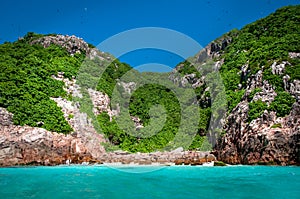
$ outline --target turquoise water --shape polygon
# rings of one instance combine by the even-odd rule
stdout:
[[[0,199],[11,198],[73,198],[181,198],[289,198],[300,198],[300,167],[242,166],[218,167],[197,167],[185,166],[163,167],[133,167],[125,166],[118,168],[113,168],[102,166],[59,166],[55,167],[34,167],[12,168],[0,168]]]

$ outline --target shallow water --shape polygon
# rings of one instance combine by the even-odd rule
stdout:
[[[169,167],[137,166],[121,166],[117,167],[95,166],[58,166],[54,167],[38,167],[0,168],[0,198],[109,198],[290,198],[300,198],[300,167],[253,166],[208,167],[175,166]]]

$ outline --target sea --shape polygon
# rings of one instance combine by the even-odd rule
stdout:
[[[288,166],[284,167],[278,166],[236,166],[218,167],[184,166],[109,166],[105,165],[89,166],[80,166],[73,165],[69,166],[56,166],[52,167],[38,166],[0,168],[0,199],[12,198],[16,199],[33,198],[41,199],[96,198],[106,198],[110,199],[119,198],[125,199],[140,198],[180,198],[184,199],[189,198],[238,198],[248,198],[255,199],[276,198],[283,199],[300,198],[300,167]]]

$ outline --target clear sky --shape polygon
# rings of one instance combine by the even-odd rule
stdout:
[[[148,27],[160,27],[172,29],[180,32],[189,36],[204,46],[211,41],[234,28],[240,28],[249,23],[266,16],[282,6],[300,4],[300,0],[146,0],[75,0],[71,1],[57,0],[46,1],[36,0],[19,1],[9,0],[2,0],[0,10],[1,21],[0,43],[7,41],[13,41],[30,31],[40,33],[54,33],[74,35],[81,37],[86,41],[95,45],[116,34],[133,28]],[[179,62],[181,58],[166,52],[156,52],[148,50],[149,51],[132,53],[122,57],[120,61],[124,61],[134,66],[150,62],[160,62],[171,66]]]

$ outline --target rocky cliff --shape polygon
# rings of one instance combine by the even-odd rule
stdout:
[[[77,163],[97,161],[97,156],[105,151],[100,145],[101,144],[91,146],[89,139],[92,139],[99,144],[103,140],[102,136],[96,134],[88,138],[86,134],[76,135],[77,134],[66,135],[48,131],[44,129],[35,127],[13,125],[12,120],[12,114],[8,112],[4,109],[0,107],[0,133],[1,137],[0,142],[0,166],[21,165],[53,165],[71,163]]]
[[[299,12],[300,6],[283,8],[266,18],[258,21],[245,27],[239,31],[236,30],[223,36],[209,44],[194,57],[194,65],[212,62],[220,72],[225,86],[229,110],[224,118],[223,128],[223,132],[214,148],[214,153],[218,159],[230,164],[264,164],[291,165],[300,164],[300,133],[299,129],[300,119],[299,105],[300,89],[298,72],[299,74],[299,44],[290,44],[291,46],[276,42],[280,40],[285,43],[290,43],[283,39],[278,32],[285,31],[285,38],[289,34],[300,33],[300,28],[296,28],[299,21],[293,22],[291,14],[299,17]],[[206,76],[193,80],[196,82],[201,80],[205,86]],[[272,28],[277,24],[281,23],[281,29]],[[269,37],[275,42],[264,43]],[[185,78],[190,75],[184,75],[180,81],[184,82]],[[265,29],[258,31],[259,27],[265,27]],[[295,29],[291,29],[292,25],[294,22]],[[280,54],[275,49],[281,49]],[[287,22],[283,21],[283,15]],[[258,52],[261,49],[266,50]],[[178,66],[177,71],[178,69],[183,66]],[[274,56],[277,52],[278,56]]]
[[[247,102],[243,101],[234,109],[227,118],[226,131],[226,135],[221,138],[215,148],[215,152],[214,152],[218,159],[230,164],[267,164],[290,165],[299,164],[300,160],[300,137],[299,124],[300,120],[299,103],[294,104],[289,115],[282,118],[276,116],[275,112],[268,112],[266,109],[261,116],[250,123],[247,122],[247,115],[249,110],[249,106]]]
[[[236,107],[228,114],[224,128],[226,132],[226,135],[220,139],[215,152],[218,158],[223,161],[232,164],[254,164],[258,163],[265,164],[277,164],[281,165],[290,164],[299,164],[300,158],[299,154],[300,148],[299,129],[300,117],[299,90],[300,88],[298,84],[299,80],[295,80],[291,82],[286,81],[288,75],[283,75],[281,80],[284,85],[285,91],[297,100],[291,105],[289,114],[282,117],[278,117],[275,111],[268,109],[278,95],[275,90],[274,86],[270,85],[269,81],[263,80],[263,73],[260,69],[256,74],[251,76],[248,80],[244,95]],[[249,121],[250,110],[249,105],[259,101],[266,103],[266,107],[261,112],[256,119]],[[271,66],[273,75],[280,75],[281,70],[283,74],[287,61],[277,65],[275,61]],[[259,87],[259,92],[255,93],[251,100],[250,94]]]
[[[60,109],[65,119],[72,129],[72,132],[67,135],[46,130],[37,126],[43,126],[45,122],[39,121],[32,126],[24,125],[16,125],[13,121],[13,114],[9,112],[4,108],[0,108],[0,133],[1,137],[0,144],[0,166],[35,164],[38,165],[53,165],[71,163],[94,162],[98,162],[100,157],[105,151],[104,147],[100,144],[107,141],[102,134],[99,134],[95,129],[91,119],[86,113],[80,111],[81,104],[65,97],[61,96],[54,96],[47,99],[54,101]],[[64,57],[73,56],[76,54],[84,53],[92,59],[96,57],[100,58],[104,61],[104,55],[100,52],[90,48],[86,42],[81,39],[74,36],[52,35],[32,40],[30,43],[31,45],[36,44],[42,45],[45,49],[52,45],[61,46],[68,54]],[[63,89],[70,98],[75,97],[82,98],[81,89],[74,76],[67,78],[64,72],[60,71],[50,76],[51,79],[62,83]],[[108,96],[102,93],[91,90],[91,97],[95,103],[101,100],[95,105],[94,109],[101,111],[110,111],[109,106],[109,100]],[[100,96],[100,100],[96,98]]]

